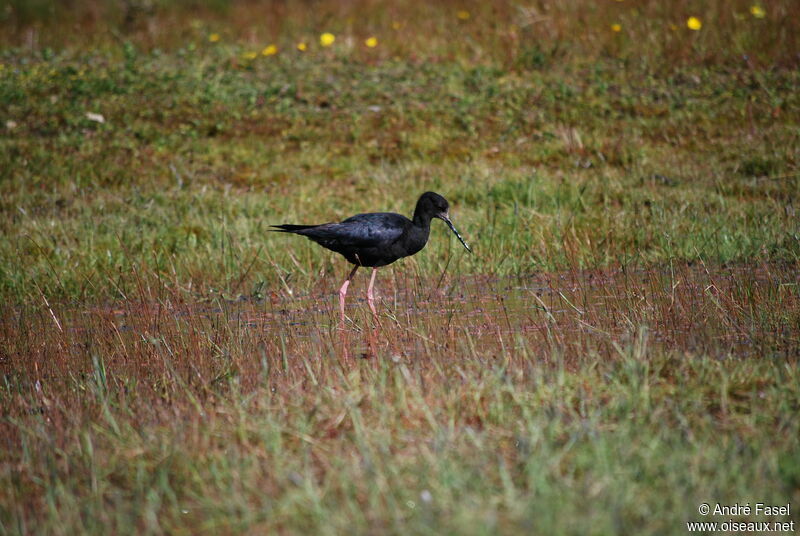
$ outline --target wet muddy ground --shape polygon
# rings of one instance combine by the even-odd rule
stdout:
[[[797,328],[779,318],[797,315],[799,274],[789,266],[737,266],[711,270],[702,265],[683,265],[662,270],[637,270],[585,271],[514,278],[468,277],[448,281],[445,285],[423,287],[423,282],[393,281],[381,295],[380,320],[376,328],[363,297],[348,305],[347,331],[364,332],[375,329],[379,351],[414,356],[415,340],[426,340],[444,348],[462,347],[466,340],[470,353],[495,353],[524,346],[529,348],[559,346],[567,353],[585,350],[610,352],[646,331],[649,342],[670,349],[745,357],[759,351],[772,356],[797,352]],[[281,303],[244,301],[206,310],[268,337],[277,330],[290,339],[324,340],[332,328],[337,327],[335,288]],[[363,288],[350,293],[351,300],[363,293]]]
[[[303,368],[308,360],[391,359],[491,359],[501,356],[529,359],[611,357],[641,344],[670,351],[700,353],[721,358],[796,358],[800,349],[800,276],[794,265],[744,265],[710,268],[700,264],[681,264],[646,270],[579,271],[508,278],[481,276],[427,280],[402,276],[399,270],[379,278],[378,323],[374,322],[364,298],[365,278],[357,279],[349,294],[346,324],[338,322],[337,280],[330,276],[320,279],[318,287],[306,295],[287,288],[261,299],[243,297],[237,300],[206,298],[188,302],[167,295],[155,300],[133,300],[101,307],[44,306],[36,310],[6,310],[3,323],[3,373],[39,378],[86,370],[100,357],[108,368],[124,376],[151,377],[168,363],[206,382],[231,374],[256,373],[265,362],[276,362],[283,368]]]

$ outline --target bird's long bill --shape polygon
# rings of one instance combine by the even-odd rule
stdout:
[[[445,222],[466,249],[468,251],[471,253],[473,252],[465,241],[461,236],[453,224],[448,217],[444,216],[441,219]]]

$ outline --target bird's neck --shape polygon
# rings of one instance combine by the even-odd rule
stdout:
[[[432,217],[429,213],[423,211],[418,208],[416,208],[413,217],[413,222],[415,226],[423,228],[429,228],[431,223]]]

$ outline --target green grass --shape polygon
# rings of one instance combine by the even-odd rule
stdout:
[[[230,532],[289,529],[300,532],[331,533],[376,531],[393,533],[424,532],[481,534],[515,532],[605,534],[632,531],[649,534],[683,533],[685,521],[702,520],[695,507],[708,501],[786,504],[800,480],[797,409],[799,400],[797,371],[769,363],[721,363],[709,358],[646,354],[572,372],[532,362],[510,374],[503,364],[474,368],[477,363],[460,365],[466,382],[454,370],[430,376],[431,388],[412,369],[384,360],[364,371],[338,375],[306,389],[293,388],[292,400],[260,388],[247,394],[221,393],[220,400],[170,417],[178,422],[139,428],[124,408],[113,408],[68,436],[61,447],[47,445],[48,424],[35,417],[20,429],[20,461],[29,467],[6,481],[10,503],[3,518],[17,520],[19,532],[76,533],[128,532],[134,528],[155,532]],[[37,496],[36,515],[24,514],[23,503]],[[679,389],[665,374],[685,376]],[[780,434],[763,434],[764,420]],[[723,389],[709,388],[722,381]]]
[[[691,2],[424,3],[325,2],[297,3],[92,0],[75,4],[12,1],[0,11],[0,432],[0,534],[160,533],[684,534],[700,503],[747,503],[800,504],[800,393],[797,366],[800,344],[798,184],[800,97],[798,4],[788,0],[765,3],[765,18],[753,17],[750,2]],[[436,224],[426,250],[379,272],[381,328],[373,333],[363,298],[364,274],[355,279],[345,330],[336,329],[335,291],[348,269],[342,259],[301,238],[268,233],[270,223],[326,223],[364,211],[387,210],[410,214],[418,196],[429,189],[448,197],[454,222],[476,252],[469,256],[443,225]],[[323,30],[337,34],[332,48],[318,45]],[[686,29],[689,15],[702,18],[701,31]],[[259,55],[272,42],[279,54]],[[373,34],[379,46],[362,45]]]
[[[567,267],[660,262],[673,258],[723,262],[752,258],[795,260],[798,254],[798,226],[792,203],[797,189],[797,71],[750,72],[686,68],[664,77],[611,60],[523,73],[481,66],[393,61],[370,66],[335,57],[263,58],[246,69],[232,66],[222,51],[204,48],[188,55],[132,52],[127,61],[108,55],[65,52],[46,60],[15,51],[4,65],[0,93],[15,126],[2,136],[2,229],[0,294],[13,301],[38,299],[33,282],[47,295],[61,299],[100,298],[116,293],[110,278],[139,266],[148,276],[169,269],[178,285],[203,289],[228,287],[253,262],[246,279],[274,282],[276,269],[295,270],[291,253],[305,269],[343,269],[324,251],[265,232],[270,223],[331,221],[360,211],[391,210],[410,213],[417,196],[425,190],[439,190],[455,204],[454,215],[478,254],[464,261],[465,271],[506,274]],[[442,236],[437,234],[430,252],[419,258],[424,272],[440,270]],[[104,125],[87,119],[86,112],[103,114]],[[741,87],[742,76],[760,81],[752,87]]]

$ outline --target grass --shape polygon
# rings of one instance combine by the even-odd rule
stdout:
[[[2,228],[0,295],[11,301],[39,301],[39,289],[54,299],[98,299],[121,295],[134,268],[148,281],[166,272],[183,289],[240,291],[277,282],[276,273],[321,268],[339,273],[343,268],[326,252],[264,233],[269,223],[328,221],[369,209],[410,212],[419,193],[438,189],[455,204],[454,214],[479,254],[463,262],[465,272],[506,274],[623,263],[646,264],[676,258],[723,262],[754,258],[797,260],[798,230],[793,201],[797,187],[797,69],[759,67],[722,57],[708,65],[689,61],[708,50],[699,40],[680,62],[667,63],[663,57],[637,58],[633,42],[619,54],[560,53],[542,65],[522,66],[523,54],[511,62],[473,60],[467,52],[453,59],[386,56],[381,47],[371,59],[366,48],[284,50],[275,56],[242,61],[243,44],[209,41],[198,29],[180,49],[167,51],[131,41],[109,41],[102,46],[36,50],[9,48],[4,53],[0,100],[8,103],[0,155]],[[420,262],[424,273],[442,271],[441,235]],[[701,39],[694,31],[681,30],[684,39]],[[102,114],[105,123],[94,122],[86,113]],[[597,40],[609,31],[597,21]],[[751,18],[750,26],[769,23]]]
[[[65,9],[54,1],[12,2],[0,14],[0,312],[0,533],[593,533],[684,533],[700,503],[799,503],[798,260],[798,5],[771,1],[758,19],[745,2],[613,2],[602,8],[586,0],[541,4],[319,2],[312,11],[300,3],[87,2]],[[410,213],[419,193],[435,190],[451,200],[453,220],[477,253],[470,257],[442,225],[423,252],[380,271],[381,327],[374,332],[364,302],[364,274],[354,282],[346,330],[337,330],[335,292],[347,269],[341,259],[305,240],[267,233],[270,223],[317,223],[377,209]],[[323,30],[337,35],[331,48],[318,44]],[[703,20],[699,32],[685,27],[689,15]],[[278,54],[260,54],[271,43]]]
[[[683,265],[670,270],[577,272],[552,278],[466,279],[429,296],[430,280],[415,289],[412,277],[384,284],[383,327],[379,332],[336,332],[336,308],[326,292],[300,300],[287,296],[260,301],[178,305],[167,294],[128,300],[115,309],[58,308],[9,314],[2,333],[9,342],[3,399],[6,450],[3,526],[11,532],[381,532],[490,533],[497,532],[682,533],[701,502],[796,502],[799,479],[798,302],[796,267],[709,271]],[[350,309],[359,324],[366,324],[369,312],[361,302]],[[371,358],[344,357],[342,349],[361,347]]]
[[[625,82],[628,75],[610,66],[587,82],[584,71],[518,75],[478,67],[466,70],[454,65],[417,66],[392,62],[363,71],[363,66],[312,59],[307,63],[260,64],[249,72],[199,60],[194,70],[175,58],[147,57],[135,75],[120,63],[103,68],[101,58],[55,60],[60,70],[41,62],[15,71],[1,83],[3,95],[13,94],[12,117],[18,126],[3,138],[3,233],[11,239],[2,246],[2,257],[24,261],[4,264],[0,292],[14,301],[30,295],[34,279],[46,294],[65,298],[109,295],[115,287],[106,277],[146,265],[148,274],[169,265],[179,284],[221,288],[240,277],[257,251],[250,275],[274,282],[275,266],[293,271],[292,250],[301,266],[336,266],[330,256],[310,246],[283,247],[285,238],[266,235],[267,224],[287,221],[322,222],[377,208],[409,213],[420,192],[440,189],[455,205],[455,216],[479,252],[465,270],[506,274],[567,267],[572,261],[588,267],[620,262],[652,262],[675,258],[726,261],[761,256],[792,261],[798,257],[797,221],[791,200],[796,189],[796,71],[768,75],[786,111],[776,119],[766,95],[761,106],[749,90],[738,95],[729,74],[704,72],[709,81],[675,86],[672,79],[646,80],[638,87]],[[104,114],[106,124],[93,123],[84,116],[89,110]],[[601,97],[595,84],[615,86]],[[435,253],[421,258],[424,264],[443,255]],[[78,65],[100,63],[98,70]],[[485,93],[472,93],[476,83]]]

